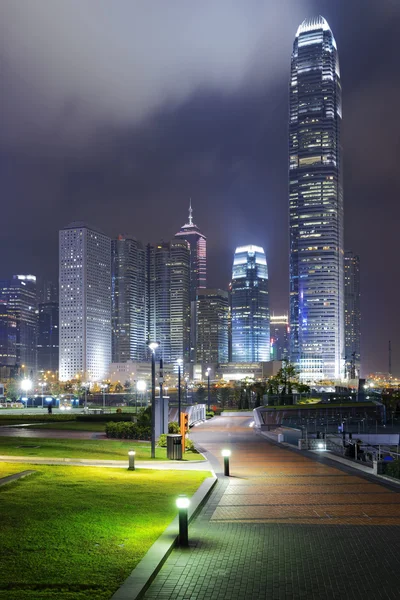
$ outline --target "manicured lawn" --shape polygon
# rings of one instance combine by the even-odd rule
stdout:
[[[13,474],[21,472],[21,471],[25,470],[25,467],[21,467],[21,464],[5,463],[0,462],[0,478],[3,478]]]
[[[2,507],[0,549],[1,560],[0,579],[0,600],[108,600],[176,514],[175,499],[179,493],[193,494],[209,473],[192,472],[114,469],[83,467],[49,466],[21,464],[18,470],[35,469],[37,473],[0,489]]]
[[[102,460],[128,460],[128,450],[135,450],[137,460],[149,460],[151,452],[150,442],[134,442],[127,440],[84,440],[14,437],[0,437],[0,455],[38,457],[96,459]],[[204,460],[201,454],[186,452],[183,460]],[[166,448],[156,448],[156,460],[166,460]],[[39,446],[34,449],[30,446]]]

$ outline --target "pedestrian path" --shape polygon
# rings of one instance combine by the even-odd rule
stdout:
[[[318,458],[313,459],[271,443],[248,427],[249,419],[233,417],[216,419],[196,429],[195,439],[214,461],[218,459],[222,471],[221,448],[231,448],[231,477],[221,479],[202,513],[190,528],[190,548],[173,552],[146,593],[145,598],[182,600],[255,599],[369,599],[398,598],[398,574],[400,570],[400,495],[395,489],[343,467]]]

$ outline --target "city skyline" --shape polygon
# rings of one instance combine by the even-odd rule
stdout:
[[[82,124],[80,104],[64,94],[63,101],[49,107],[60,110],[50,137],[45,136],[45,115],[36,110],[38,98],[35,88],[20,94],[18,103],[13,101],[14,75],[29,86],[30,79],[7,33],[8,11],[1,6],[3,41],[7,54],[4,91],[6,118],[0,123],[2,135],[1,152],[3,170],[2,195],[6,198],[3,231],[0,246],[7,269],[3,278],[18,272],[29,272],[56,280],[56,231],[74,218],[82,218],[106,231],[110,238],[127,229],[143,240],[169,239],[178,228],[191,196],[198,224],[207,233],[209,260],[208,287],[227,286],[233,249],[248,240],[265,247],[270,267],[271,309],[276,312],[287,312],[286,158],[287,84],[292,41],[299,23],[308,16],[323,14],[333,30],[340,50],[344,111],[343,131],[346,224],[344,248],[350,248],[362,258],[361,286],[363,293],[363,371],[387,370],[387,342],[392,339],[394,373],[400,369],[400,353],[396,348],[400,335],[395,303],[396,289],[377,283],[396,280],[395,224],[398,219],[398,208],[394,201],[400,190],[395,164],[395,126],[398,89],[393,77],[399,7],[389,0],[378,4],[368,1],[360,5],[344,2],[297,2],[294,10],[267,17],[253,8],[256,26],[254,39],[276,43],[273,53],[264,52],[262,45],[240,71],[251,75],[239,82],[216,84],[207,80],[173,106],[160,102],[157,109],[135,123],[125,120],[122,127],[115,127],[107,118],[98,120],[98,133],[93,138]],[[385,231],[378,256],[369,240],[379,231]],[[221,48],[230,47],[229,64],[235,64],[229,37],[218,48],[214,61],[221,60]],[[27,125],[20,131],[21,117],[28,96],[30,100]],[[50,30],[55,25],[56,9],[48,14]],[[235,38],[243,43],[248,57],[249,42],[241,34]],[[35,44],[29,35],[32,61],[37,55]],[[271,73],[269,54],[278,61]],[[270,35],[273,29],[279,29],[279,40]],[[22,31],[12,27],[16,41]],[[43,133],[34,136],[37,125]],[[380,211],[374,210],[379,197]],[[110,201],[118,210],[110,211]],[[66,141],[64,131],[72,133]],[[90,121],[82,120],[90,128]]]

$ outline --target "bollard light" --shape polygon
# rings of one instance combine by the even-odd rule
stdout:
[[[223,449],[221,453],[224,459],[224,475],[226,476],[230,476],[230,470],[229,459],[231,455],[231,451],[228,449]]]
[[[132,450],[128,452],[129,460],[129,465],[128,470],[135,470],[135,451]]]
[[[179,510],[179,545],[188,547],[188,508],[190,504],[190,501],[188,497],[184,495],[180,495],[176,500],[176,505]]]

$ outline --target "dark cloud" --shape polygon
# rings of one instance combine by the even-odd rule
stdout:
[[[343,126],[346,246],[361,255],[363,304],[363,350],[365,371],[387,369],[387,341],[392,338],[395,368],[400,372],[400,329],[397,306],[398,280],[396,224],[399,220],[400,175],[397,166],[399,151],[399,94],[397,52],[400,11],[395,1],[354,0],[291,2],[159,2],[149,15],[149,2],[120,2],[111,2],[98,0],[32,0],[28,4],[5,0],[0,4],[2,85],[0,120],[0,194],[4,205],[0,243],[3,275],[25,270],[56,278],[58,229],[72,220],[83,219],[98,225],[110,235],[129,230],[144,241],[170,238],[186,219],[189,196],[193,202],[195,220],[208,236],[210,284],[227,286],[234,246],[248,242],[263,245],[268,253],[273,310],[287,310],[288,272],[287,203],[287,94],[291,47],[298,24],[308,15],[321,13],[328,19],[338,43],[342,73],[344,112]]]

